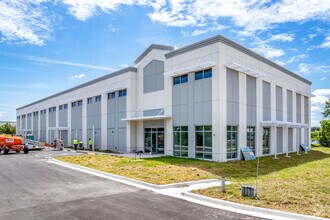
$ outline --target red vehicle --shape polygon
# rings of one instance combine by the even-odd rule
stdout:
[[[18,153],[20,153],[22,150],[26,155],[29,151],[28,147],[23,146],[22,143],[23,142],[22,138],[4,134],[0,134],[0,154],[3,150],[4,152],[4,154],[8,154],[10,151],[14,151]]]

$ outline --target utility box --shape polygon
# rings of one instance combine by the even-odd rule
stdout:
[[[252,186],[242,185],[242,196],[245,197],[255,198],[256,196],[256,188]]]

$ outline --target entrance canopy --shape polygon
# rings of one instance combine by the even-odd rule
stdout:
[[[170,118],[172,117],[164,114],[165,110],[165,108],[159,109],[157,109],[151,115],[147,114],[143,111],[142,111],[138,108],[130,117],[122,119],[122,121],[139,121],[154,120],[158,120]],[[152,110],[150,111],[154,111],[155,110]]]
[[[215,66],[215,64],[213,62],[209,61],[207,62],[201,63],[190,66],[187,66],[183,68],[179,68],[172,71],[166,72],[165,71],[164,76],[169,76],[173,77],[185,74],[191,72],[193,72],[201,70]]]
[[[269,127],[273,126],[280,127],[297,128],[307,128],[310,126],[307,124],[297,123],[281,121],[262,121],[261,124],[263,126],[271,126]]]
[[[68,127],[49,127],[48,130],[51,131],[66,131],[71,129]]]
[[[124,121],[139,121],[154,120],[159,120],[164,119],[171,118],[171,116],[161,115],[157,116],[153,116],[139,117],[125,118],[121,120]]]

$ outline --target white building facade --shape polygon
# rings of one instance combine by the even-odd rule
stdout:
[[[240,149],[250,147],[259,155],[273,155],[296,151],[301,143],[310,146],[310,90],[311,82],[244,47],[222,36],[220,35],[175,50],[173,46],[151,45],[135,61],[136,66],[126,68],[22,107],[17,109],[17,129],[20,134],[34,134],[35,139],[49,143],[56,138],[63,138],[66,145],[70,146],[75,137],[87,144],[89,138],[93,138],[96,149],[120,152],[130,152],[138,150],[160,154],[210,160],[222,162],[241,159]]]

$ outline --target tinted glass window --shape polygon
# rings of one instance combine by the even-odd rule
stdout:
[[[182,75],[181,78],[181,83],[185,83],[188,82],[188,75],[186,74],[184,75]]]
[[[209,70],[204,70],[204,78],[207,78],[212,77],[212,69],[207,69]]]
[[[196,72],[195,75],[195,80],[198,80],[203,79],[203,71],[198,71],[200,72]]]
[[[174,77],[173,80],[173,85],[181,84],[180,83],[180,77]]]

